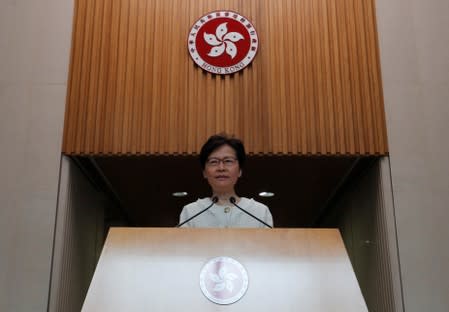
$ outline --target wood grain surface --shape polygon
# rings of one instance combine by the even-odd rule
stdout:
[[[250,154],[351,155],[384,155],[388,153],[380,71],[374,0],[166,0],[76,0],[63,149],[67,155],[102,155],[195,154],[209,135],[223,131],[234,134],[243,139]],[[220,9],[234,10],[250,19],[257,30],[260,43],[258,53],[250,66],[231,76],[218,76],[207,73],[193,63],[187,50],[187,38],[191,25],[207,12]]]

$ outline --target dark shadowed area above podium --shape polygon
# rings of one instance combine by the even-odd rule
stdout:
[[[179,213],[184,205],[199,198],[210,196],[209,186],[203,178],[197,156],[157,156],[125,157],[76,158],[78,162],[99,186],[120,203],[121,209],[119,221],[115,215],[111,217],[113,223],[117,221],[129,226],[152,227],[175,226],[178,222]],[[238,195],[253,198],[269,206],[272,213],[276,227],[311,227],[320,225],[320,220],[326,212],[327,208],[334,198],[335,193],[353,176],[358,174],[375,158],[369,157],[309,157],[287,156],[251,156],[248,160],[236,188]],[[275,192],[275,197],[263,198],[257,195],[263,191]],[[188,191],[188,196],[180,198],[173,197],[172,192]]]

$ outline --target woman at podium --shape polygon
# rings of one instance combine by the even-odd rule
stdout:
[[[212,193],[211,197],[199,199],[183,207],[180,217],[180,222],[178,226],[187,227],[209,227],[230,228],[235,227],[246,228],[269,227],[273,227],[273,219],[268,207],[265,205],[252,199],[238,196],[235,191],[235,185],[241,176],[246,159],[245,149],[242,141],[234,137],[223,134],[218,134],[210,137],[202,147],[200,153],[200,160],[203,176],[207,181],[211,188]]]

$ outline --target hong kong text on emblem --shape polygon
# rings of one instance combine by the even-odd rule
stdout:
[[[204,295],[213,302],[219,304],[231,304],[241,299],[248,289],[248,275],[244,267],[237,261],[229,257],[217,257],[208,261],[201,270],[200,277],[200,287]]]
[[[252,24],[248,19],[237,13],[232,11],[214,11],[203,16],[193,24],[188,37],[188,49],[191,56],[195,63],[203,69],[214,74],[231,74],[241,70],[250,64],[257,53],[259,41],[256,30]]]

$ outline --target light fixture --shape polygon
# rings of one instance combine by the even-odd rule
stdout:
[[[260,192],[258,195],[261,197],[273,197],[275,194],[273,192],[269,192],[263,191],[265,192]]]
[[[182,192],[176,192],[172,193],[172,196],[177,197],[184,197],[188,195],[188,193],[184,191],[180,191]]]

